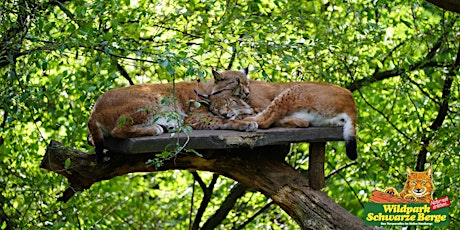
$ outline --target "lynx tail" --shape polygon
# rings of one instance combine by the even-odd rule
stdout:
[[[349,159],[354,160],[356,159],[358,155],[357,154],[357,147],[356,138],[354,137],[349,137],[347,141],[346,139],[346,153]]]

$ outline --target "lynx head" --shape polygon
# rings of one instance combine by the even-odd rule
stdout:
[[[427,171],[421,172],[416,172],[412,171],[408,166],[406,170],[408,177],[404,188],[409,194],[413,194],[416,198],[420,198],[428,196],[429,196],[431,199],[434,191],[434,185],[432,179],[432,167],[430,166]]]
[[[209,96],[207,99],[209,104],[209,111],[215,115],[222,118],[227,119],[234,119],[240,115],[249,115],[253,114],[253,109],[242,99],[238,97],[231,95],[231,91],[223,92]]]
[[[250,92],[249,88],[248,69],[246,68],[239,71],[229,70],[223,72],[219,72],[215,70],[212,70],[215,82],[213,83],[215,84],[212,90],[211,95],[219,94],[225,91],[231,91],[231,96],[235,96],[244,99],[248,98]]]

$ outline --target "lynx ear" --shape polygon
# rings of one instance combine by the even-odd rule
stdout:
[[[427,169],[426,173],[431,179],[432,177],[432,166],[431,163],[428,169]]]
[[[247,76],[248,76],[249,70],[248,68],[250,67],[247,67],[245,68],[240,69],[240,73],[241,72]]]
[[[212,72],[212,73],[214,77],[215,81],[220,81],[224,79],[221,73],[220,73],[213,69]]]
[[[200,97],[207,100],[211,97],[210,96],[205,94],[201,94],[199,93],[195,90],[194,89],[195,94]]]
[[[413,171],[408,167],[406,167],[406,170],[407,176],[411,175]]]

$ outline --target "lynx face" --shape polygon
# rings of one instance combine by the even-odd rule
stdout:
[[[432,179],[432,167],[430,166],[427,171],[421,172],[415,172],[408,168],[406,170],[408,178],[402,191],[399,194],[396,189],[392,187],[388,187],[383,191],[394,196],[402,198],[413,203],[429,203],[432,199],[433,193],[435,189]]]
[[[249,97],[250,92],[249,87],[248,70],[247,68],[239,71],[231,71],[219,72],[212,70],[215,82],[214,81],[215,85],[212,90],[211,95],[219,94],[225,91],[229,91],[232,93],[226,95],[232,96],[236,96],[245,99]]]
[[[223,92],[210,96],[210,101],[209,108],[210,112],[217,116],[221,117],[225,119],[234,119],[240,115],[249,115],[253,114],[253,110],[245,101],[238,97],[229,95]]]
[[[432,181],[432,171],[431,166],[428,170],[424,172],[414,172],[408,168],[407,169],[408,178],[405,185],[404,189],[401,193],[402,198],[409,200],[414,200],[417,202],[428,202],[432,199],[432,195],[434,191],[434,185]]]

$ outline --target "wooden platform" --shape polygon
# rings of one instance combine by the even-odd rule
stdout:
[[[311,127],[309,128],[280,128],[260,129],[254,132],[243,132],[227,130],[194,130],[187,135],[183,133],[167,133],[163,135],[124,139],[106,139],[106,148],[113,152],[128,154],[133,154],[153,152],[162,152],[169,146],[177,144],[182,146],[187,142],[186,148],[191,149],[216,149],[239,148],[252,148],[262,146],[304,142],[315,143],[319,143],[331,141],[343,141],[342,127]]]
[[[167,133],[163,135],[124,139],[117,139],[113,138],[105,140],[105,145],[108,150],[115,153],[130,154],[155,153],[161,152],[165,150],[171,150],[177,146],[184,146],[188,149],[202,150],[209,149],[242,149],[246,154],[251,154],[249,149],[265,146],[273,146],[293,143],[310,142],[309,155],[309,165],[308,174],[310,186],[315,189],[322,189],[325,185],[324,173],[325,151],[325,146],[328,141],[343,141],[343,131],[342,127],[310,127],[308,128],[280,128],[260,129],[254,132],[243,132],[227,130],[193,130],[190,134],[180,133]]]

